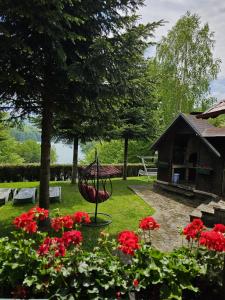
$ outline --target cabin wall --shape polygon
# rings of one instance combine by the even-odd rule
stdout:
[[[165,138],[164,142],[160,144],[160,146],[158,149],[158,168],[157,179],[163,181],[169,182],[171,179],[171,161],[173,145],[173,139],[172,135],[169,139],[169,137]]]
[[[219,195],[221,195],[222,191],[222,176],[223,164],[220,158],[210,151],[206,145],[201,142],[199,144],[199,150],[198,163],[199,171],[197,172],[196,183],[196,189]],[[204,174],[204,171],[208,171],[208,173]]]
[[[225,195],[225,151],[225,138],[223,137],[213,137],[215,138],[210,138],[208,139],[212,145],[216,148],[221,155],[221,158],[214,158],[214,163],[213,161],[214,167],[214,171],[216,172],[214,176],[214,183],[213,183],[217,190],[221,192],[216,194],[221,195]]]
[[[209,142],[215,147],[222,156],[223,157],[218,157],[204,142],[185,121],[181,120],[175,123],[163,137],[159,144],[157,145],[158,155],[158,172],[157,179],[161,181],[171,182],[172,178],[172,163],[173,169],[179,169],[179,165],[184,165],[180,167],[183,173],[181,173],[182,180],[199,190],[220,195],[225,195],[225,137],[218,138],[214,137],[212,138],[208,138]],[[179,136],[183,138],[187,139],[186,154],[185,152],[184,162],[176,162],[174,154],[177,151],[174,144]],[[179,150],[179,142],[177,147]]]

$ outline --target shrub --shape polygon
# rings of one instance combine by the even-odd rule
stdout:
[[[102,232],[93,251],[86,251],[82,249],[83,236],[80,230],[82,225],[91,221],[86,212],[79,212],[66,216],[59,215],[51,220],[52,226],[47,233],[40,232],[39,228],[42,221],[49,218],[48,211],[40,208],[33,208],[27,212],[15,218],[13,222],[17,229],[12,234],[12,240],[7,237],[0,239],[0,282],[1,286],[0,297],[28,298],[81,299],[127,299],[129,293],[135,292],[136,299],[150,299],[154,300],[165,299],[213,299],[205,297],[205,285],[207,284],[217,289],[215,296],[222,287],[223,262],[225,250],[224,243],[225,238],[224,233],[225,228],[221,225],[217,225],[210,231],[206,231],[200,220],[195,220],[184,229],[183,233],[188,240],[189,246],[178,249],[170,253],[164,253],[154,248],[151,242],[151,234],[146,236],[146,232],[158,229],[160,225],[151,217],[147,217],[139,222],[139,232],[125,231],[119,233],[117,240],[111,239],[107,233]]]
[[[23,164],[21,165],[0,165],[0,182],[10,182],[31,181],[39,181],[40,177],[40,166],[37,164]],[[63,181],[71,179],[72,169],[72,165],[54,164],[56,165],[51,165],[50,171],[51,177],[51,181]],[[128,168],[127,171],[128,177],[138,176],[138,170],[143,168],[143,164],[128,164]],[[120,170],[122,174],[123,166],[122,164],[112,165]],[[109,164],[104,166],[110,166]],[[118,175],[118,177],[122,176],[122,175]]]

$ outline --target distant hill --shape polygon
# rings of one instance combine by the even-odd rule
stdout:
[[[31,125],[24,125],[21,129],[19,128],[12,128],[10,131],[11,136],[15,138],[17,141],[21,141],[22,142],[28,140],[33,140],[39,142],[41,141],[41,134],[39,130],[33,126]]]

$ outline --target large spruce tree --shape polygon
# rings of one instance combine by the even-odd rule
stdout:
[[[132,58],[140,51],[147,46],[147,40],[156,24],[141,25],[136,22],[138,18],[136,14],[139,7],[144,4],[142,0],[122,0],[114,1],[108,0],[104,1],[100,0],[93,1],[87,0],[29,0],[1,0],[0,5],[0,102],[2,107],[7,108],[19,115],[35,114],[41,116],[41,125],[42,131],[41,148],[40,197],[39,206],[49,208],[50,150],[53,124],[54,118],[64,112],[70,111],[74,113],[74,119],[79,111],[85,107],[99,110],[106,105],[114,105],[121,99],[121,95],[126,93],[127,72],[132,65]],[[128,91],[135,94],[135,85]],[[129,43],[127,36],[131,38]]]

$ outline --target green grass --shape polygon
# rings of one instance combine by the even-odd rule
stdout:
[[[98,211],[112,215],[113,222],[108,226],[103,229],[109,232],[113,237],[122,230],[128,229],[131,230],[136,230],[140,219],[145,216],[153,213],[153,209],[148,205],[139,197],[132,192],[128,187],[130,185],[152,185],[148,183],[145,177],[133,177],[125,181],[118,179],[113,179],[113,193],[111,198],[105,202],[100,204],[99,205]],[[90,203],[83,199],[75,185],[72,185],[68,182],[52,182],[51,186],[58,185],[62,187],[62,203],[55,203],[50,205],[50,210],[57,208],[64,214],[71,214],[74,212],[79,211],[94,212],[95,205]],[[34,205],[30,204],[26,204],[13,206],[11,201],[0,207],[0,236],[9,235],[12,228],[12,222],[13,218],[26,211]],[[94,245],[99,233],[103,228],[96,228],[83,227],[82,230],[84,237],[88,246],[89,247]],[[15,183],[1,183],[0,187],[10,187],[14,188],[31,187],[38,187],[39,182],[19,182]]]

